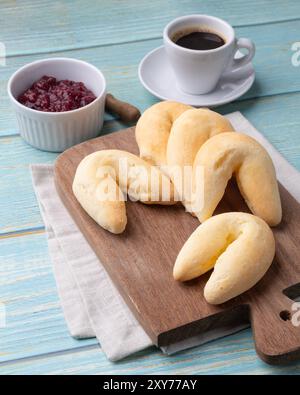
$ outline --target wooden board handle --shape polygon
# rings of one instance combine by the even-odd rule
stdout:
[[[126,102],[119,100],[112,95],[113,94],[108,93],[106,96],[106,101],[105,106],[107,111],[118,115],[122,121],[127,122],[131,122],[129,123],[135,122],[138,120],[141,114],[138,108]]]
[[[264,361],[271,364],[279,364],[288,362],[296,359],[300,357],[300,326],[295,325],[295,321],[293,318],[294,311],[292,309],[294,302],[278,290],[272,294],[260,295],[251,306],[251,321],[255,344],[257,352]]]

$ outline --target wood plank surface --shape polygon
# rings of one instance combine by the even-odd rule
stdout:
[[[160,351],[153,347],[125,359],[116,363],[109,362],[99,347],[95,346],[79,349],[75,352],[55,353],[51,355],[42,355],[37,359],[29,359],[13,361],[8,364],[0,366],[0,373],[10,374],[66,374],[75,375],[90,374],[94,375],[105,374],[119,374],[123,375],[138,374],[172,374],[176,375],[189,374],[205,375],[230,374],[247,375],[251,374],[258,375],[297,375],[300,371],[300,362],[283,366],[273,366],[263,363],[256,355],[250,330],[245,330],[237,334],[184,351],[170,357],[163,355]]]
[[[13,1],[7,0],[2,0],[0,17],[1,29],[1,38],[7,45],[7,51],[9,56],[37,53],[48,53],[56,50],[65,51],[69,49],[83,48],[95,46],[107,46],[122,42],[143,41],[161,36],[161,31],[167,22],[178,16],[196,13],[211,14],[226,19],[235,26],[266,24],[276,21],[287,21],[299,17],[299,9],[297,0],[285,0],[284,5],[281,0],[272,0],[272,7],[268,0],[259,0],[248,2],[246,7],[243,1],[229,0],[222,2],[215,0],[158,0],[148,1],[132,0],[128,1],[112,0],[66,0],[62,1],[32,0]],[[19,23],[12,23],[13,19]]]
[[[256,43],[256,55],[254,59],[254,64],[256,72],[256,81],[250,90],[240,99],[263,97],[261,96],[295,92],[300,91],[299,68],[292,65],[291,60],[293,53],[291,46],[296,39],[300,26],[300,19],[292,22],[277,23],[265,25],[238,27],[236,31],[238,36],[251,38]],[[96,48],[90,48],[71,50],[64,53],[65,56],[78,58],[92,63],[101,69],[107,80],[108,88],[115,96],[130,102],[143,110],[156,101],[142,86],[139,81],[137,75],[138,64],[146,53],[162,44],[162,38],[148,40]],[[6,67],[2,70],[0,77],[0,90],[2,97],[0,104],[0,135],[14,134],[18,131],[6,91],[7,80],[12,73],[20,67],[29,62],[44,58],[46,54],[32,54],[34,55],[8,58]],[[49,57],[62,56],[61,52],[52,51]],[[274,38],[274,29],[277,33]]]
[[[72,338],[69,333],[62,312],[53,275],[52,267],[47,250],[46,234],[42,231],[34,232],[7,238],[0,241],[1,260],[0,271],[0,302],[5,304],[7,328],[0,328],[0,374],[2,362],[55,351],[68,350],[96,343],[95,339],[79,341]]]

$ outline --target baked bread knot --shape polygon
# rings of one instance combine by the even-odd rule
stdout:
[[[230,212],[212,217],[199,226],[192,234],[186,242],[179,253],[174,266],[173,275],[175,280],[182,281],[190,280],[199,276],[214,268],[212,273],[204,289],[204,296],[208,303],[215,304],[221,304],[239,295],[254,286],[264,275],[272,263],[275,253],[275,242],[273,234],[270,228],[262,219],[250,214],[239,212]]]
[[[244,134],[238,133],[222,133],[211,138],[204,143],[197,154],[194,163],[193,173],[194,177],[193,182],[193,188],[196,190],[200,182],[203,186],[202,190],[203,194],[202,204],[202,208],[195,212],[198,219],[202,222],[211,217],[213,213],[224,194],[229,179],[235,174],[239,189],[251,212],[264,220],[271,226],[275,226],[281,221],[282,215],[282,211],[280,198],[274,165],[267,151],[254,139]],[[196,173],[201,174],[202,179],[197,178]],[[202,172],[196,172],[197,168],[202,170]]]
[[[127,195],[134,201],[140,201],[146,204],[174,204],[174,191],[173,186],[168,177],[163,174],[159,169],[151,165],[135,155],[125,151],[117,150],[101,150],[93,153],[85,157],[80,163],[77,168],[72,187],[74,195],[83,208],[100,226],[109,231],[116,234],[124,232],[127,222],[125,203],[125,199]]]
[[[192,165],[193,161],[198,150],[205,141],[212,136],[219,133],[232,131],[234,130],[230,122],[223,116],[213,111],[206,109],[196,109],[190,106],[180,103],[169,101],[164,101],[154,105],[146,110],[140,118],[136,126],[136,139],[140,152],[140,157],[154,164],[161,166],[177,166]]]
[[[135,131],[135,136],[139,149],[141,158],[151,163],[159,166],[166,165],[166,153],[167,145],[171,128],[175,120],[184,112],[192,107],[184,104],[172,101],[162,101],[150,107],[142,114],[137,123]]]
[[[167,164],[170,166],[192,166],[197,153],[200,148],[207,140],[215,135],[226,132],[235,131],[229,120],[217,113],[208,109],[194,109],[188,109],[175,120],[171,128],[167,146]]]
[[[178,198],[189,212],[193,212],[190,202],[191,201],[193,164],[198,151],[205,142],[212,137],[218,134],[226,132],[234,132],[234,129],[230,122],[223,116],[215,112],[208,109],[197,109],[193,108],[187,110],[176,119],[173,124],[170,133],[167,145],[167,155],[166,153],[167,164],[166,168],[161,168],[171,179],[174,184]]]

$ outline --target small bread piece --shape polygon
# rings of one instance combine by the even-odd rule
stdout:
[[[83,208],[100,226],[109,231],[117,234],[123,232],[126,226],[127,221],[125,203],[125,194],[128,194],[132,200],[138,200],[146,204],[174,204],[174,191],[173,186],[168,177],[163,174],[159,169],[149,164],[137,156],[125,151],[117,150],[101,150],[93,153],[85,157],[80,163],[77,168],[72,187],[75,196]]]
[[[167,146],[167,163],[171,166],[192,166],[194,162],[197,153],[201,146],[210,138],[221,133],[235,131],[229,120],[216,112],[206,109],[194,109],[189,109],[180,115],[173,123],[170,133]]]
[[[239,212],[231,212],[214,216],[207,220],[196,229],[186,242],[179,253],[174,266],[173,275],[175,280],[182,281],[190,280],[199,276],[214,268],[204,290],[204,296],[209,304],[221,304],[239,295],[254,286],[264,275],[272,263],[275,253],[275,242],[273,234],[268,225],[261,219],[251,214]]]
[[[135,133],[136,140],[139,147],[140,157],[149,162],[150,163],[160,166],[166,165],[166,152],[170,131],[174,121],[184,112],[189,109],[194,108],[192,107],[181,103],[170,101],[162,101],[148,108],[141,116],[136,126]]]
[[[214,136],[205,142],[199,150],[195,158],[193,174],[196,175],[196,168],[203,169],[203,180],[199,180],[195,176],[193,181],[195,190],[199,182],[203,183],[203,206],[195,213],[201,223],[211,216],[224,194],[229,179],[235,174],[239,189],[247,204],[252,213],[263,219],[271,226],[275,226],[280,223],[282,215],[282,211],[280,198],[274,165],[267,151],[254,139],[242,133],[223,133]]]
[[[234,132],[234,129],[229,120],[217,113],[208,109],[195,109],[193,108],[186,111],[179,116],[173,123],[169,137],[167,147],[167,172],[174,184],[180,199],[186,207],[187,211],[191,211],[189,206],[190,202],[191,185],[187,185],[192,183],[192,168],[197,153],[201,146],[210,138],[218,134],[226,132]],[[187,187],[185,192],[183,186]],[[188,176],[188,180],[183,178]]]

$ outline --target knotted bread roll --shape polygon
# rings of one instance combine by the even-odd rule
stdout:
[[[270,228],[262,219],[250,214],[238,212],[232,212],[214,216],[203,223],[193,232],[180,251],[175,263],[173,271],[174,280],[187,281],[199,276],[214,268],[204,290],[204,297],[210,304],[221,304],[252,288],[264,275],[272,263],[275,253],[275,242],[273,234]]]
[[[215,135],[226,132],[235,131],[229,120],[217,113],[208,109],[197,109],[193,108],[187,110],[183,113],[174,121],[170,131],[167,146],[167,164],[170,166],[192,166],[197,153],[200,148],[207,140]]]
[[[197,153],[203,144],[212,137],[218,134],[226,132],[233,132],[234,129],[230,122],[223,116],[215,112],[208,109],[197,109],[193,108],[187,110],[178,117],[174,122],[171,129],[167,145],[167,152],[166,156],[167,162],[167,167],[163,169],[173,182],[177,192],[178,200],[181,200],[187,211],[193,211],[190,205],[192,186],[192,180],[193,164]]]
[[[109,231],[117,234],[123,232],[126,226],[127,221],[124,194],[128,194],[132,200],[138,200],[147,204],[174,204],[174,195],[173,186],[169,179],[157,168],[149,164],[140,158],[128,152],[119,150],[102,150],[91,154],[85,157],[80,163],[77,168],[73,183],[73,193],[83,208],[100,226]]]
[[[136,128],[136,138],[140,151],[140,156],[149,162],[160,166],[162,171],[170,177],[175,186],[177,199],[181,201],[185,207],[187,211],[192,212],[191,202],[192,198],[192,170],[195,157],[199,149],[207,139],[217,134],[234,130],[229,120],[217,113],[208,109],[198,109],[175,102],[165,101],[154,105],[144,112],[138,122]]]
[[[274,165],[267,151],[254,139],[246,135],[239,133],[222,133],[211,138],[204,143],[198,152],[195,159],[193,173],[195,177],[193,181],[195,189],[199,182],[203,184],[203,204],[201,209],[195,212],[201,223],[211,216],[224,194],[229,179],[235,174],[239,189],[249,208],[253,213],[263,219],[271,226],[275,226],[281,221],[282,211],[280,198]],[[196,179],[196,167],[203,170],[203,179]]]

